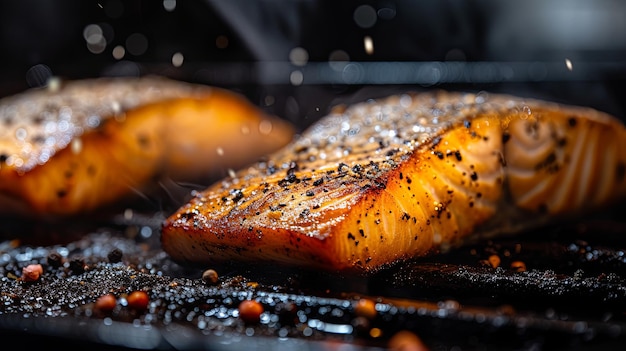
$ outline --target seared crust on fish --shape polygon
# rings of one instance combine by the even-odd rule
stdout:
[[[339,108],[309,128],[291,144],[269,156],[267,160],[246,168],[200,192],[164,222],[161,243],[171,257],[181,262],[214,263],[235,260],[245,262],[269,262],[334,271],[372,272],[393,263],[445,250],[478,236],[511,233],[554,219],[595,209],[623,198],[626,193],[626,129],[616,118],[595,110],[503,95],[439,92],[398,95]]]
[[[84,214],[148,190],[158,177],[165,176],[177,181],[213,181],[226,173],[226,169],[241,167],[292,141],[294,130],[290,124],[276,117],[267,115],[243,97],[226,90],[156,77],[138,78],[103,78],[72,81],[42,89],[34,89],[0,100],[0,215],[16,214],[36,218],[52,218]]]

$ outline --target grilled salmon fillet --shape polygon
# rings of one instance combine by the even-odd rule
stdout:
[[[200,192],[164,222],[162,230],[162,246],[173,259],[183,262],[212,263],[236,260],[244,262],[273,262],[287,265],[335,271],[373,272],[388,265],[412,258],[443,251],[477,237],[516,232],[556,219],[593,210],[623,198],[626,193],[626,130],[618,119],[596,110],[504,95],[437,91],[397,95],[338,108],[309,128],[288,146],[272,154],[267,160],[246,168]]]
[[[172,80],[156,76],[139,78],[101,78],[70,81],[60,84],[50,84],[48,88],[31,90],[0,99],[0,215],[17,215],[38,218],[60,218],[87,213],[146,191],[161,176],[180,182],[205,181],[205,185],[224,175],[227,168],[239,168],[292,141],[294,130],[288,122],[266,114],[239,94],[222,89]]]

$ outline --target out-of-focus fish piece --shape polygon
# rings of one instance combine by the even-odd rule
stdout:
[[[440,92],[398,95],[339,108],[312,126],[295,141],[261,162],[210,186],[169,217],[163,225],[162,244],[171,257],[182,262],[212,263],[233,260],[245,262],[270,262],[335,271],[371,272],[397,262],[445,250],[474,238],[518,232],[555,220],[597,209],[624,198],[626,191],[626,129],[616,118],[595,110],[503,95]]]
[[[294,130],[288,122],[266,114],[242,96],[227,90],[157,77],[138,78],[102,78],[71,81],[41,89],[34,89],[0,100],[0,214],[44,218],[56,218],[89,213],[140,193],[147,194],[161,176],[175,181],[208,183],[226,174],[227,168],[239,168],[292,141]]]

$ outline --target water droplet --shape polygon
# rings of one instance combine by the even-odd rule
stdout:
[[[81,138],[76,138],[72,140],[71,145],[71,150],[73,154],[79,154],[82,150],[82,142]]]
[[[377,19],[377,12],[372,6],[368,5],[361,5],[355,9],[353,16],[354,21],[359,27],[364,28],[371,28],[376,23]]]
[[[272,130],[273,126],[271,121],[265,120],[259,124],[259,132],[266,135],[270,133]]]
[[[305,49],[300,47],[296,47],[291,50],[289,54],[289,59],[291,63],[297,66],[305,66],[308,61],[309,57],[308,53]]]
[[[122,59],[125,55],[125,53],[126,51],[124,47],[120,45],[118,45],[112,50],[112,54],[114,58],[118,60]]]
[[[38,159],[38,163],[40,164],[44,164],[49,160],[50,156],[50,151],[48,150],[43,150],[41,154],[39,155]]]
[[[61,87],[61,78],[52,76],[48,78],[47,85],[48,91],[52,93],[59,91]]]
[[[338,71],[342,71],[345,66],[346,66],[350,59],[348,54],[344,51],[342,50],[336,50],[332,52],[331,52],[329,56],[329,64],[332,69]]]
[[[26,73],[26,80],[30,87],[38,87],[46,85],[49,80],[53,75],[51,69],[47,66],[43,64],[38,64],[28,69]]]
[[[133,55],[138,56],[143,54],[147,51],[148,47],[148,41],[145,35],[138,33],[132,33],[126,40],[126,47],[129,53]]]
[[[111,108],[114,114],[119,114],[121,111],[122,110],[121,105],[118,101],[113,101],[111,104]]]
[[[404,108],[408,108],[410,107],[412,103],[412,99],[410,95],[406,94],[403,94],[400,98],[400,105]]]
[[[290,81],[292,85],[297,86],[301,85],[303,82],[303,73],[300,71],[296,70],[296,71],[291,72],[290,77]]]
[[[6,163],[9,166],[14,166],[18,168],[22,167],[24,164],[24,160],[18,156],[16,155],[12,155],[7,158]]]
[[[94,44],[100,41],[100,39],[103,35],[103,33],[102,29],[99,25],[95,24],[89,24],[84,28],[83,33],[83,37],[87,42],[88,43]]]
[[[184,57],[182,53],[178,52],[172,55],[172,65],[175,67],[181,67],[184,61]]]
[[[15,136],[18,140],[23,141],[27,136],[27,131],[23,128],[18,128],[15,132]]]
[[[45,123],[44,128],[44,133],[47,134],[51,134],[55,132],[56,132],[57,128],[57,123],[56,123],[53,121],[49,121]]]
[[[143,226],[140,230],[140,235],[144,238],[148,238],[152,236],[152,229],[148,226]]]
[[[171,12],[175,10],[176,6],[176,0],[163,0],[163,6],[166,11]]]
[[[83,32],[83,36],[86,42],[88,50],[92,53],[97,54],[102,53],[106,47],[106,39],[102,27],[96,24],[89,24],[84,28]]]
[[[433,236],[433,243],[438,244],[440,244],[442,241],[442,237],[440,233],[435,233]]]
[[[384,20],[389,20],[393,19],[396,15],[396,9],[391,7],[385,7],[381,8],[377,11],[378,17]]]
[[[99,126],[100,122],[100,117],[96,115],[92,115],[87,118],[87,123],[88,127],[93,128],[95,128]]]

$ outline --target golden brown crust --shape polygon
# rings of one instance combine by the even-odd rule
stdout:
[[[391,263],[445,249],[482,230],[492,230],[494,224],[529,225],[537,218],[582,210],[614,200],[626,194],[626,181],[623,176],[626,142],[624,127],[614,118],[596,111],[501,95],[449,93],[441,92],[400,95],[350,106],[344,110],[337,110],[310,127],[298,140],[270,156],[266,161],[242,170],[233,178],[226,178],[198,194],[164,223],[162,235],[163,248],[175,259],[181,261],[210,263],[233,260],[252,262],[259,260],[331,270],[369,272]],[[553,150],[559,148],[564,161],[580,170],[592,158],[598,168],[592,172],[612,172],[613,176],[601,178],[609,185],[595,183],[599,176],[592,175],[585,177],[586,192],[601,191],[590,203],[580,202],[561,207],[560,192],[541,191],[542,206],[527,206],[517,189],[521,181],[516,172],[525,164],[523,153],[546,141],[533,134],[545,130],[551,141],[563,132],[570,143],[548,143]],[[579,153],[577,128],[554,128],[571,124],[572,118],[600,131],[592,136],[595,142],[614,142],[617,146],[604,158],[596,152]],[[536,182],[547,179],[556,182],[569,176],[564,172],[545,172],[541,167],[532,169]],[[535,167],[546,159],[538,153],[526,160]],[[533,213],[526,223],[508,213],[518,214]]]
[[[77,215],[90,212],[124,198],[146,191],[158,176],[166,176],[178,181],[207,181],[218,175],[223,175],[228,168],[238,168],[289,142],[293,135],[293,127],[278,118],[265,114],[241,96],[226,90],[154,77],[140,78],[105,78],[68,82],[59,89],[33,90],[0,100],[0,150],[0,196],[1,214],[17,213],[34,217]]]

